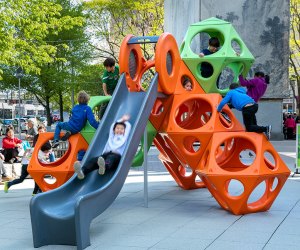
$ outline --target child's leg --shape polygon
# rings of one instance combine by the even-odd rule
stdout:
[[[32,195],[34,195],[40,192],[41,192],[41,190],[37,183],[35,181],[34,189]]]
[[[113,152],[106,154],[105,159],[105,168],[108,170],[113,170],[117,168],[121,158],[121,155],[120,154],[112,153]]]
[[[14,153],[13,151],[15,150],[12,148],[8,149],[5,149],[4,153],[5,151],[4,157],[5,155],[5,162],[9,162],[14,156],[13,157]]]
[[[66,125],[66,122],[58,122],[58,124],[56,126],[54,136],[54,141],[58,141],[60,138],[60,131],[64,129],[65,129]]]
[[[51,152],[49,155],[49,162],[54,162],[55,161],[55,157],[54,152]]]
[[[9,181],[7,184],[7,189],[8,189],[13,185],[15,185],[23,182],[24,180],[28,175],[27,169],[28,165],[29,164],[24,164],[22,165],[21,176],[19,178],[12,181]]]
[[[92,165],[88,167],[84,166],[83,168],[82,166],[82,171],[84,174],[85,175],[93,171],[94,170],[98,169],[98,167],[95,163],[94,165]]]

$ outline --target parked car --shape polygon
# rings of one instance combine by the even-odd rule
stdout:
[[[12,119],[3,119],[1,127],[1,135],[4,135],[6,132],[6,130],[9,125],[13,125],[13,127],[16,133],[17,131],[18,133],[18,122],[16,120]]]
[[[29,119],[25,118],[17,118],[13,119],[18,123],[18,121],[20,121],[21,131],[22,132],[27,132],[28,128],[28,122],[27,120]]]
[[[37,118],[38,122],[39,125],[41,123],[45,126],[47,126],[47,118],[42,116]]]

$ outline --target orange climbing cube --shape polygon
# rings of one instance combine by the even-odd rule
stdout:
[[[42,145],[53,138],[53,133],[47,132],[39,135],[39,137],[34,149],[32,157],[28,166],[28,172],[43,191],[51,190],[60,186],[68,180],[74,173],[73,165],[77,158],[78,151],[83,150],[87,151],[88,145],[86,141],[80,133],[73,135],[69,138],[69,146],[65,154],[61,158],[54,162],[48,163],[41,163],[38,159],[38,152]],[[49,183],[45,181],[45,175],[50,175],[55,178],[55,183]]]
[[[196,171],[214,197],[223,208],[237,215],[268,210],[276,198],[288,177],[289,177],[290,171],[284,163],[264,134],[239,132],[233,132],[229,133],[215,133],[212,137],[196,170]],[[241,158],[241,153],[246,150],[251,150],[254,154],[254,158],[246,159]],[[239,193],[230,192],[230,187],[232,181],[239,187]]]

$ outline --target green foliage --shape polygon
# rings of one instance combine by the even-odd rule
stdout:
[[[81,17],[61,16],[62,6],[55,1],[41,0],[33,0],[29,1],[23,0],[7,0],[3,1],[0,1],[0,31],[0,64],[3,64],[11,66],[21,66],[26,73],[33,73],[40,74],[41,70],[41,66],[59,59],[56,54],[57,50],[56,46],[52,44],[48,44],[45,40],[47,36],[57,34],[64,30],[69,30],[76,26],[82,26],[84,19]]]
[[[94,35],[95,40],[101,40],[101,43],[93,43],[98,52],[98,56],[102,58],[112,57],[118,62],[119,49],[123,38],[128,34],[132,34],[136,36],[145,36],[160,35],[163,31],[163,8],[164,0],[129,0],[125,1],[121,0],[94,0],[86,2],[86,9],[89,16],[88,22]],[[148,52],[152,50],[151,45],[146,45],[143,47],[146,59],[151,58],[151,53]]]
[[[297,92],[300,93],[300,60],[299,62],[300,56],[300,39],[299,35],[300,29],[300,1],[298,0],[291,0],[290,3],[291,16],[290,20],[291,24],[290,35],[290,48],[289,59],[290,65],[289,69],[290,79],[290,85],[293,92],[294,97],[297,103],[297,109],[300,110],[300,99],[296,94]],[[298,91],[296,91],[296,88],[298,88]]]

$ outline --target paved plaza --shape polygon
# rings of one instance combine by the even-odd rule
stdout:
[[[102,214],[93,221],[90,228],[91,244],[87,249],[114,249],[126,250],[167,249],[171,250],[220,249],[224,250],[243,249],[290,249],[299,249],[300,223],[300,176],[290,177],[269,211],[241,216],[236,216],[222,209],[211,195],[207,189],[202,189],[186,191],[178,187],[175,182],[157,158],[159,152],[153,147],[149,153],[148,165],[149,169],[148,202],[148,207],[145,207],[143,168],[132,168],[121,192],[113,204]],[[0,249],[13,250],[34,249],[33,245],[30,219],[29,204],[33,187],[33,179],[26,179],[24,183],[12,187],[6,195],[3,191],[3,185],[0,186],[0,223],[1,229],[0,238],[1,242]],[[295,154],[295,141],[277,141],[272,143],[290,169],[294,172]],[[76,249],[75,246],[44,246],[39,249]]]

